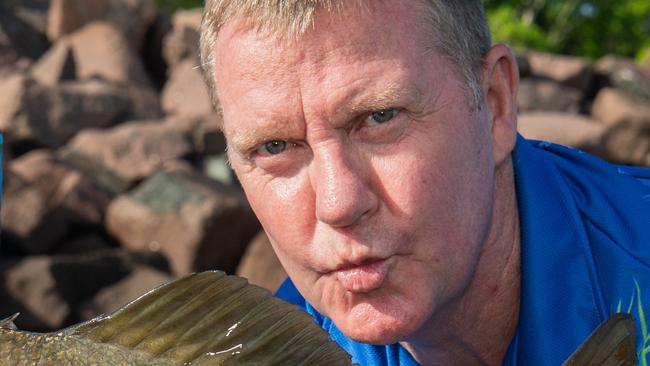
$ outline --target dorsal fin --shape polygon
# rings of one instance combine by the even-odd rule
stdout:
[[[0,320],[0,328],[3,329],[14,330],[18,330],[17,326],[15,325],[14,321],[20,314],[21,313],[16,313],[11,316],[4,319]]]
[[[565,362],[562,366],[576,366],[597,365],[620,366],[637,365],[637,359],[635,347],[636,341],[635,321],[631,315],[622,313],[617,313],[601,324],[573,354]]]
[[[150,354],[153,359],[168,360],[178,364],[197,365],[231,362],[244,364],[287,365],[298,364],[308,358],[319,359],[318,365],[350,365],[350,357],[332,341],[324,331],[314,323],[311,317],[294,306],[272,296],[267,290],[248,284],[245,279],[215,271],[196,274],[159,287],[142,296],[114,313],[65,330],[64,335],[89,339],[95,342],[109,344]],[[284,350],[281,355],[277,353],[278,348]]]

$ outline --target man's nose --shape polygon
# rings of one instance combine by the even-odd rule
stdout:
[[[314,151],[314,156],[310,168],[311,183],[315,193],[316,216],[319,221],[335,227],[346,227],[354,224],[365,216],[372,214],[377,207],[378,199],[371,187],[371,168],[369,162],[364,162],[362,158],[352,152],[346,152],[344,146],[334,143]]]

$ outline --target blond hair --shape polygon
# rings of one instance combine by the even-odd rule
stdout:
[[[279,37],[289,37],[302,35],[312,24],[315,12],[320,8],[329,11],[340,8],[344,4],[344,0],[206,0],[201,28],[200,47],[200,55],[202,68],[213,102],[217,105],[214,69],[215,45],[219,30],[227,21],[236,18],[245,20],[255,29],[267,31]],[[481,0],[419,0],[424,7],[423,18],[429,26],[432,50],[439,52],[446,57],[455,65],[457,73],[464,82],[474,107],[480,107],[483,96],[481,85],[481,72],[484,56],[491,44],[490,34]]]

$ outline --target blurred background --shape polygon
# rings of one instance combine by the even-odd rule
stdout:
[[[54,330],[113,310],[154,286],[191,272],[213,269],[244,275],[252,282],[274,291],[285,276],[224,157],[225,143],[198,67],[198,43],[202,1],[192,0],[0,0],[0,131],[5,136],[3,165],[2,240],[0,247],[0,319],[21,312],[16,322],[20,328],[37,331]],[[650,166],[650,2],[646,0],[598,1],[489,1],[485,2],[495,40],[509,43],[516,49],[521,78],[519,96],[520,132],[527,137],[552,141],[579,148],[616,163]]]

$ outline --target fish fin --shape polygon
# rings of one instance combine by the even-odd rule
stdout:
[[[14,320],[20,315],[19,311],[11,316],[4,319],[0,320],[0,329],[17,330],[18,330],[17,326],[15,325]]]
[[[64,330],[62,334],[90,340],[94,342],[115,345],[127,350],[151,355],[151,359],[186,365],[245,364],[292,365],[316,352],[325,360],[314,365],[350,365],[350,357],[331,340],[327,334],[313,322],[312,318],[297,307],[275,297],[267,290],[248,284],[246,279],[235,276],[226,276],[223,272],[208,271],[192,275],[156,288],[113,313]],[[282,355],[273,354],[273,350],[286,347]],[[272,353],[274,362],[268,362]]]
[[[617,313],[601,324],[579,347],[563,364],[563,366],[611,365],[614,366],[620,366],[637,365],[637,357],[635,348],[636,342],[636,336],[635,323],[634,319],[631,315],[623,313]]]

